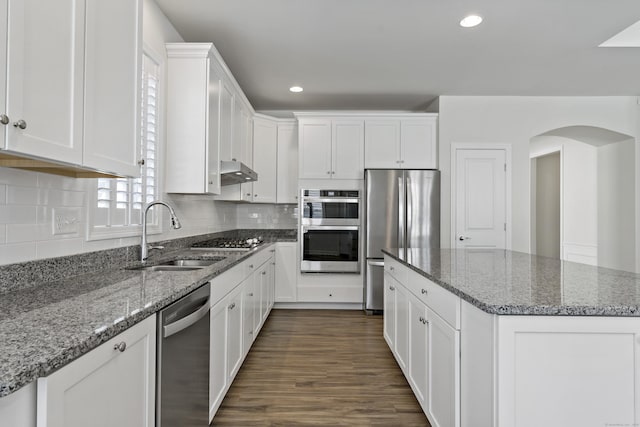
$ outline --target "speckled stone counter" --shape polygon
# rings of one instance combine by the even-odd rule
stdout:
[[[51,259],[0,267],[8,290],[0,293],[0,398],[15,391],[39,377],[49,374],[187,294],[247,258],[271,246],[271,242],[296,240],[295,231],[284,231],[262,235],[266,243],[248,252],[189,250],[188,245],[212,236],[206,235],[183,239],[179,242],[167,241],[169,247],[149,264],[159,264],[168,259],[209,259],[219,257],[225,258],[204,269],[181,272],[128,270],[123,269],[140,263],[133,261],[139,255],[131,248],[123,248],[89,254]],[[59,270],[71,265],[76,275],[64,276]],[[234,230],[226,233],[244,237],[245,230]],[[94,271],[82,274],[77,262]],[[46,281],[43,272],[49,268],[52,279]],[[97,269],[95,265],[102,258],[103,269]],[[20,281],[21,287],[15,285]]]
[[[421,249],[410,249],[405,252],[397,249],[388,249],[383,252],[482,310],[491,314],[510,315],[625,316],[640,316],[640,275],[626,272],[511,251],[472,249],[462,250],[440,249],[433,250]]]

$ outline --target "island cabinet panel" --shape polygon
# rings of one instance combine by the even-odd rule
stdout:
[[[383,336],[392,351],[395,349],[396,335],[396,291],[398,283],[389,273],[385,272],[384,275],[383,310],[384,314],[383,321]]]
[[[420,405],[424,408],[428,400],[427,375],[428,362],[427,357],[428,352],[429,334],[427,319],[427,310],[426,305],[416,299],[411,299],[409,306],[409,339],[410,345],[409,349],[408,372],[408,380]]]
[[[498,396],[498,425],[540,426],[635,425],[640,421],[640,326],[637,318],[538,316],[499,316],[497,344],[500,364],[496,381]]]
[[[155,426],[155,407],[156,319],[154,315],[125,331],[47,377],[38,379],[37,427],[79,427],[94,426],[151,427]]]

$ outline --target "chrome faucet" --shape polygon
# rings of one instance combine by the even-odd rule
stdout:
[[[162,205],[169,209],[170,215],[171,227],[174,229],[180,229],[181,225],[176,215],[174,210],[171,206],[164,202],[159,200],[149,202],[143,210],[142,217],[142,230],[141,253],[141,262],[146,262],[148,255],[149,250],[154,249],[163,249],[163,246],[152,246],[147,243],[147,213],[152,206],[157,205]]]

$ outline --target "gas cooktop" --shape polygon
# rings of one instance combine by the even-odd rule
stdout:
[[[260,235],[259,237],[240,239],[218,238],[196,243],[190,248],[196,250],[214,250],[237,251],[248,251],[258,246],[264,242]]]

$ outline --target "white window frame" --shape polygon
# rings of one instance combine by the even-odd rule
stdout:
[[[164,143],[164,95],[165,75],[164,71],[165,63],[164,58],[144,43],[142,63],[145,55],[158,66],[157,77],[158,81],[156,115],[157,120],[156,127],[156,140],[154,168],[155,177],[156,199],[160,199],[163,192],[162,183],[163,165],[162,158]],[[98,179],[94,179],[89,192],[89,206],[87,216],[87,241],[123,238],[130,237],[139,237],[142,231],[141,224],[109,227],[95,226],[96,210],[98,202]],[[147,235],[163,233],[162,225],[163,212],[158,209],[151,209],[148,216]],[[128,178],[129,186],[135,178]],[[143,209],[147,202],[143,197]],[[142,150],[143,141],[141,136],[140,145]],[[143,84],[142,80],[145,76],[141,76],[141,90]],[[143,113],[141,108],[140,113],[140,119]],[[143,133],[143,126],[141,126],[140,132]],[[129,205],[133,202],[129,200]]]

